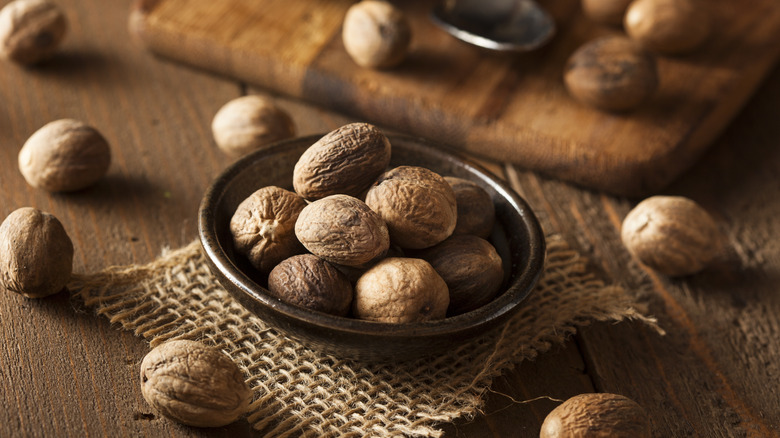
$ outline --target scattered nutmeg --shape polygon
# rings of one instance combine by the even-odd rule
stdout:
[[[498,291],[503,281],[503,265],[502,260],[493,246],[487,241],[479,237],[471,235],[453,235],[444,241],[421,252],[419,257],[429,262],[446,283],[449,289],[450,301],[447,316],[453,316],[479,308],[492,300]]]
[[[301,211],[306,207],[306,202],[299,196],[292,192],[276,186],[268,186],[257,190],[240,203],[230,221],[230,229],[236,251],[246,257],[255,268],[264,273],[269,273],[280,261],[305,251],[295,236],[295,224]]]
[[[635,0],[629,7],[625,16],[624,27],[627,34],[633,39],[649,50],[665,54],[679,54],[692,51],[702,45],[709,35],[711,30],[711,24],[707,6],[699,4],[696,0]]]
[[[453,189],[455,195],[457,207],[457,221],[453,234],[469,234],[484,238],[487,238],[491,233],[495,223],[495,209],[492,198],[485,190],[475,182],[461,178],[449,176],[443,177],[450,185]]]
[[[353,288],[348,278],[334,266],[322,259],[312,254],[300,254],[287,259],[278,264],[269,274],[268,283],[268,288],[272,295],[285,302],[318,311],[339,316],[346,316],[350,310],[353,294]]]
[[[0,282],[4,288],[30,298],[42,298],[61,291],[69,280],[72,272],[73,246],[71,240],[58,219],[54,216],[30,207],[25,207],[16,210],[9,215],[0,226]]]
[[[356,318],[367,320],[392,323],[421,322],[444,319],[449,302],[449,295],[446,283],[431,266],[427,261],[414,258],[385,258],[363,274],[356,283],[353,305],[353,313]]]
[[[615,26],[619,26],[623,24],[624,17],[627,9],[632,0],[581,0],[581,6],[584,14],[590,19],[598,23]]]
[[[0,57],[25,65],[32,65],[48,58],[55,52],[64,38],[67,30],[67,21],[65,15],[57,5],[46,0],[16,0],[9,3],[0,10]]]
[[[411,40],[411,29],[403,12],[391,3],[385,1],[371,0],[363,0],[350,7],[345,15],[342,32],[342,39],[346,51],[357,64],[363,67],[374,68],[389,68],[400,64],[406,56]]]
[[[388,250],[390,243],[387,226],[379,215],[359,199],[346,195],[332,195],[311,203],[302,210],[295,225],[295,234],[300,242],[313,254],[335,264],[357,267],[361,267],[383,257]]]
[[[389,164],[391,153],[391,145],[386,136],[373,125],[365,123],[351,123],[343,126],[327,134],[306,150],[295,164],[293,175],[293,183],[295,191],[308,200],[314,200],[337,194],[343,194],[360,197]]]
[[[229,156],[236,157],[242,156],[275,142],[294,137],[295,133],[295,126],[289,114],[277,105],[269,98],[256,95],[250,95],[233,99],[220,108],[213,118],[211,127],[213,136],[218,147]]]
[[[573,53],[567,63],[564,76],[565,85],[570,94],[578,100],[586,104],[605,111],[623,111],[635,108],[648,99],[658,88],[658,75],[656,62],[654,56],[626,37],[618,36],[598,38],[586,44]]]
[[[366,193],[366,204],[384,219],[390,232],[391,239],[402,248],[419,249],[430,247],[442,241],[451,235],[457,223],[457,208],[455,194],[449,183],[440,175],[428,169],[415,166],[399,166],[382,174]]]
[[[674,196],[653,196],[639,203],[624,219],[621,231],[621,239],[631,254],[651,268],[669,276],[682,276],[694,274],[702,270],[719,255],[722,249],[722,238],[716,223],[709,213],[694,201],[684,197]]]
[[[543,422],[540,433],[540,438],[600,437],[650,438],[652,433],[652,426],[649,417],[643,408],[632,400],[621,395],[605,393],[589,393],[575,396],[567,400],[549,413]]]
[[[93,185],[106,174],[111,162],[111,153],[107,141],[97,130],[77,120],[69,119],[61,119],[46,124],[32,135],[24,144],[18,155],[19,168],[26,181],[32,186],[52,192],[64,192],[80,190]]]
[[[184,424],[199,427],[220,427],[234,422],[247,411],[252,395],[241,371],[232,359],[217,349],[195,341],[183,340],[175,340],[161,344],[149,352],[142,360],[140,374],[142,395],[148,404],[168,418]]]

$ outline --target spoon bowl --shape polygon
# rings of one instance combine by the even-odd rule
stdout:
[[[473,45],[497,51],[505,51],[522,52],[534,50],[543,46],[552,38],[556,31],[555,21],[548,12],[538,5],[535,0],[446,0],[437,4],[431,12],[431,18],[433,22],[456,38]]]

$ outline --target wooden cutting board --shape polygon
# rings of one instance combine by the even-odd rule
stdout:
[[[609,114],[588,108],[569,97],[562,83],[562,72],[569,54],[594,37],[622,32],[590,22],[581,14],[577,0],[542,0],[558,21],[559,33],[547,47],[529,54],[494,53],[459,42],[433,25],[428,17],[431,1],[396,1],[412,22],[413,40],[410,55],[400,67],[383,72],[358,67],[345,52],[340,34],[343,15],[353,0],[141,0],[133,7],[129,29],[153,52],[184,63],[264,87],[403,132],[419,135],[485,157],[515,163],[521,167],[597,189],[624,195],[641,196],[658,191],[687,169],[735,116],[780,56],[780,4],[775,0],[703,0],[717,30],[705,46],[691,55],[659,58],[660,88],[652,100],[629,114]]]

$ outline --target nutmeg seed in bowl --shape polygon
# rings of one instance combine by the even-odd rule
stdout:
[[[399,323],[369,321],[326,314],[287,303],[273,296],[266,287],[265,280],[253,274],[248,262],[234,250],[229,229],[230,217],[241,202],[260,187],[274,185],[291,189],[293,168],[304,151],[320,139],[320,135],[284,141],[243,157],[225,170],[206,191],[199,210],[199,235],[210,267],[220,282],[242,305],[272,326],[313,349],[343,358],[373,361],[402,360],[434,355],[475,338],[506,321],[519,308],[534,286],[542,271],[545,247],[542,231],[530,207],[511,187],[477,164],[457,154],[423,140],[405,136],[387,136],[393,148],[389,167],[414,166],[426,168],[444,176],[455,176],[476,182],[490,194],[495,206],[496,224],[490,238],[502,259],[505,275],[496,297],[488,303],[470,312],[434,321]]]

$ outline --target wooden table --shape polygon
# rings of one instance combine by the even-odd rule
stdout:
[[[547,179],[506,164],[486,163],[497,173],[507,178],[535,209],[548,230],[559,230],[574,247],[589,257],[604,280],[624,285],[645,302],[668,334],[662,337],[639,323],[595,324],[536,360],[524,363],[494,382],[483,416],[446,426],[447,436],[537,436],[542,420],[559,403],[540,396],[562,399],[584,392],[615,392],[631,397],[651,412],[656,436],[780,436],[780,188],[780,70],[775,70],[746,108],[694,168],[664,192],[696,199],[719,219],[730,243],[728,255],[711,270],[689,278],[673,281],[643,268],[630,258],[619,240],[619,224],[637,200],[618,198]],[[126,28],[128,2],[61,0],[72,25],[62,52],[52,61],[31,70],[3,63],[0,73],[0,217],[20,207],[33,206],[58,215],[75,243],[75,272],[91,272],[110,265],[144,262],[154,259],[164,247],[180,247],[196,237],[196,210],[205,187],[230,160],[219,152],[210,137],[210,120],[218,108],[233,97],[263,91],[157,59],[130,38]],[[0,294],[0,402],[0,436],[233,436],[250,431],[245,420],[223,429],[205,431],[181,426],[154,414],[141,397],[137,377],[140,362],[149,348],[143,340],[116,328],[62,294],[35,301],[2,290]],[[107,177],[95,187],[78,193],[52,195],[28,186],[17,170],[16,157],[25,139],[46,122],[65,117],[81,119],[98,128],[111,143],[114,161]],[[280,98],[303,135],[328,131],[351,120],[328,111]]]

